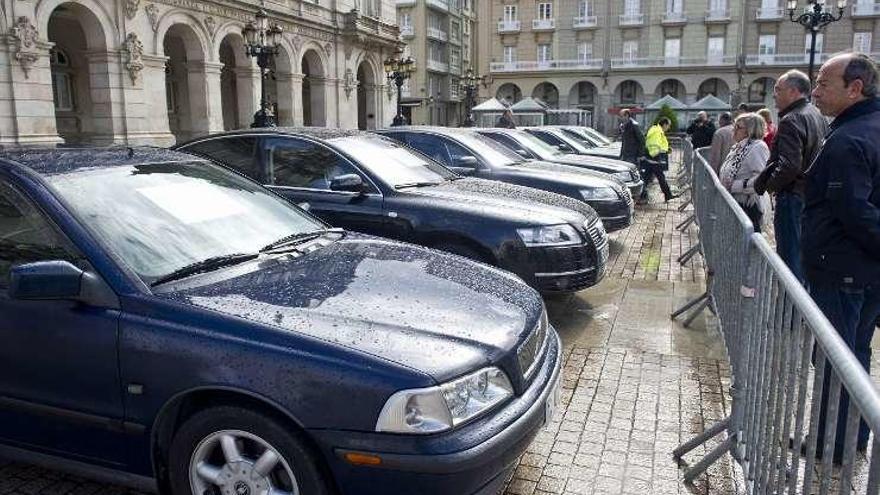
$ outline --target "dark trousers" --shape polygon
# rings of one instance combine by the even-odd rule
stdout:
[[[672,196],[671,191],[666,179],[664,171],[666,167],[665,162],[666,157],[662,154],[653,160],[642,160],[640,163],[640,169],[644,185],[641,195],[641,199],[648,200],[648,187],[655,176],[667,202]]]
[[[864,288],[824,283],[809,283],[809,290],[812,297],[858,360],[866,372],[870,373],[870,362],[872,353],[871,342],[875,329],[875,323],[880,313],[880,287],[869,286]],[[849,402],[849,397],[842,385],[837,420],[834,455],[837,460],[841,458],[845,441],[845,433]],[[817,451],[821,452],[826,422],[826,413],[830,384],[830,371],[826,368],[819,419]],[[857,447],[864,448],[867,444],[869,433],[867,425],[861,420],[857,440]]]
[[[776,207],[774,221],[776,248],[778,254],[796,277],[803,283],[804,278],[801,260],[800,242],[801,236],[801,218],[804,205],[803,197],[793,192],[781,192],[776,195]]]
[[[740,204],[741,207],[753,224],[753,228],[756,233],[761,233],[762,229],[761,229],[763,214],[760,210],[757,204],[749,206]]]

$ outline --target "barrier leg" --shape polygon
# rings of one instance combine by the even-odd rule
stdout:
[[[682,231],[686,230],[690,224],[694,223],[696,220],[696,216],[692,214],[674,228],[678,229],[676,230]]]
[[[705,300],[692,312],[688,318],[684,321],[683,326],[687,328],[702,312],[706,307],[711,307],[711,296],[707,296]]]
[[[702,294],[695,299],[690,301],[680,308],[671,314],[671,319],[674,319],[683,314],[696,305],[701,303],[705,304],[706,301],[709,297],[709,292],[707,291]]]
[[[716,436],[728,428],[730,421],[730,416],[717,423],[695,437],[676,448],[673,452],[673,457],[678,463],[682,457],[708,440]]]
[[[690,259],[700,252],[701,246],[698,242],[697,244],[677,258],[677,262],[681,265],[683,265],[690,261]]]

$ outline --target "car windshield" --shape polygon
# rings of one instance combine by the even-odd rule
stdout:
[[[354,159],[373,174],[392,187],[445,182],[457,176],[446,168],[421,154],[412,151],[386,138],[379,136],[372,136],[362,135],[330,139],[329,142],[340,150]]]
[[[502,166],[519,164],[525,161],[520,155],[491,139],[473,132],[458,132],[453,135],[461,144],[469,148],[478,155],[490,164],[496,166]]]
[[[563,132],[559,130],[551,130],[550,133],[554,136],[568,145],[575,150],[575,152],[579,154],[588,153],[591,147],[586,146],[581,142],[575,139]]]
[[[228,170],[205,162],[193,161],[84,169],[48,176],[49,183],[78,216],[148,285],[182,268],[211,259],[233,255],[258,253],[261,248],[289,235],[321,230],[324,226],[284,200],[254,183]]]
[[[524,131],[519,131],[515,133],[515,139],[529,150],[538,155],[540,159],[550,161],[562,154],[557,148],[528,133]]]
[[[613,143],[613,141],[603,134],[599,132],[594,129],[587,127],[575,128],[595,138],[596,140],[605,145],[609,145]]]

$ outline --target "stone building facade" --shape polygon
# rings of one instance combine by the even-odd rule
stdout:
[[[484,0],[478,7],[481,33],[487,41],[480,44],[478,56],[494,80],[492,86],[482,96],[516,101],[525,96],[538,97],[553,107],[592,109],[594,126],[610,130],[618,107],[642,107],[669,93],[688,105],[710,93],[735,105],[743,101],[755,108],[772,104],[772,89],[776,76],[790,68],[807,69],[809,40],[803,27],[790,21],[783,0]],[[817,66],[831,54],[853,48],[872,53],[880,52],[880,1],[858,0],[846,8],[844,19],[829,26],[817,45]],[[800,0],[801,10],[807,1]]]
[[[109,144],[172,144],[195,136],[228,129],[248,127],[260,103],[261,76],[254,60],[246,55],[241,30],[263,4],[271,19],[284,29],[283,39],[267,87],[280,124],[373,128],[387,125],[394,114],[395,102],[381,64],[399,46],[394,0],[155,0],[0,0],[0,31],[6,40],[0,47],[0,145]]]
[[[403,41],[406,45],[405,56],[412,56],[416,61],[416,72],[403,89],[406,116],[412,123],[455,126],[460,124],[465,116],[464,95],[459,83],[469,67],[479,74],[476,57],[477,37],[476,14],[475,6],[483,0],[396,0],[399,25]]]

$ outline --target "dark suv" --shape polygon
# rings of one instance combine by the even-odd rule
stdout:
[[[560,384],[561,345],[537,293],[507,272],[423,247],[332,229],[255,182],[194,156],[160,149],[3,152],[0,156],[0,332],[0,451],[3,455],[175,495],[238,494],[288,495],[495,494],[503,487],[515,463],[552,414]]]
[[[444,167],[388,138],[365,132],[327,129],[275,129],[236,132],[211,136],[183,144],[178,148],[212,159],[264,184],[283,196],[308,207],[311,212],[334,226],[437,248],[512,271],[534,287],[544,292],[581,290],[598,282],[604,273],[608,248],[604,227],[590,206],[563,196],[529,188],[457,176]]]
[[[528,160],[493,140],[479,134],[474,129],[460,129],[440,127],[396,127],[376,132],[395,139],[431,157],[459,174],[531,187],[567,196],[573,199],[586,202],[598,213],[607,231],[611,232],[628,227],[632,223],[633,199],[623,182],[608,175],[567,165],[535,160]]]

